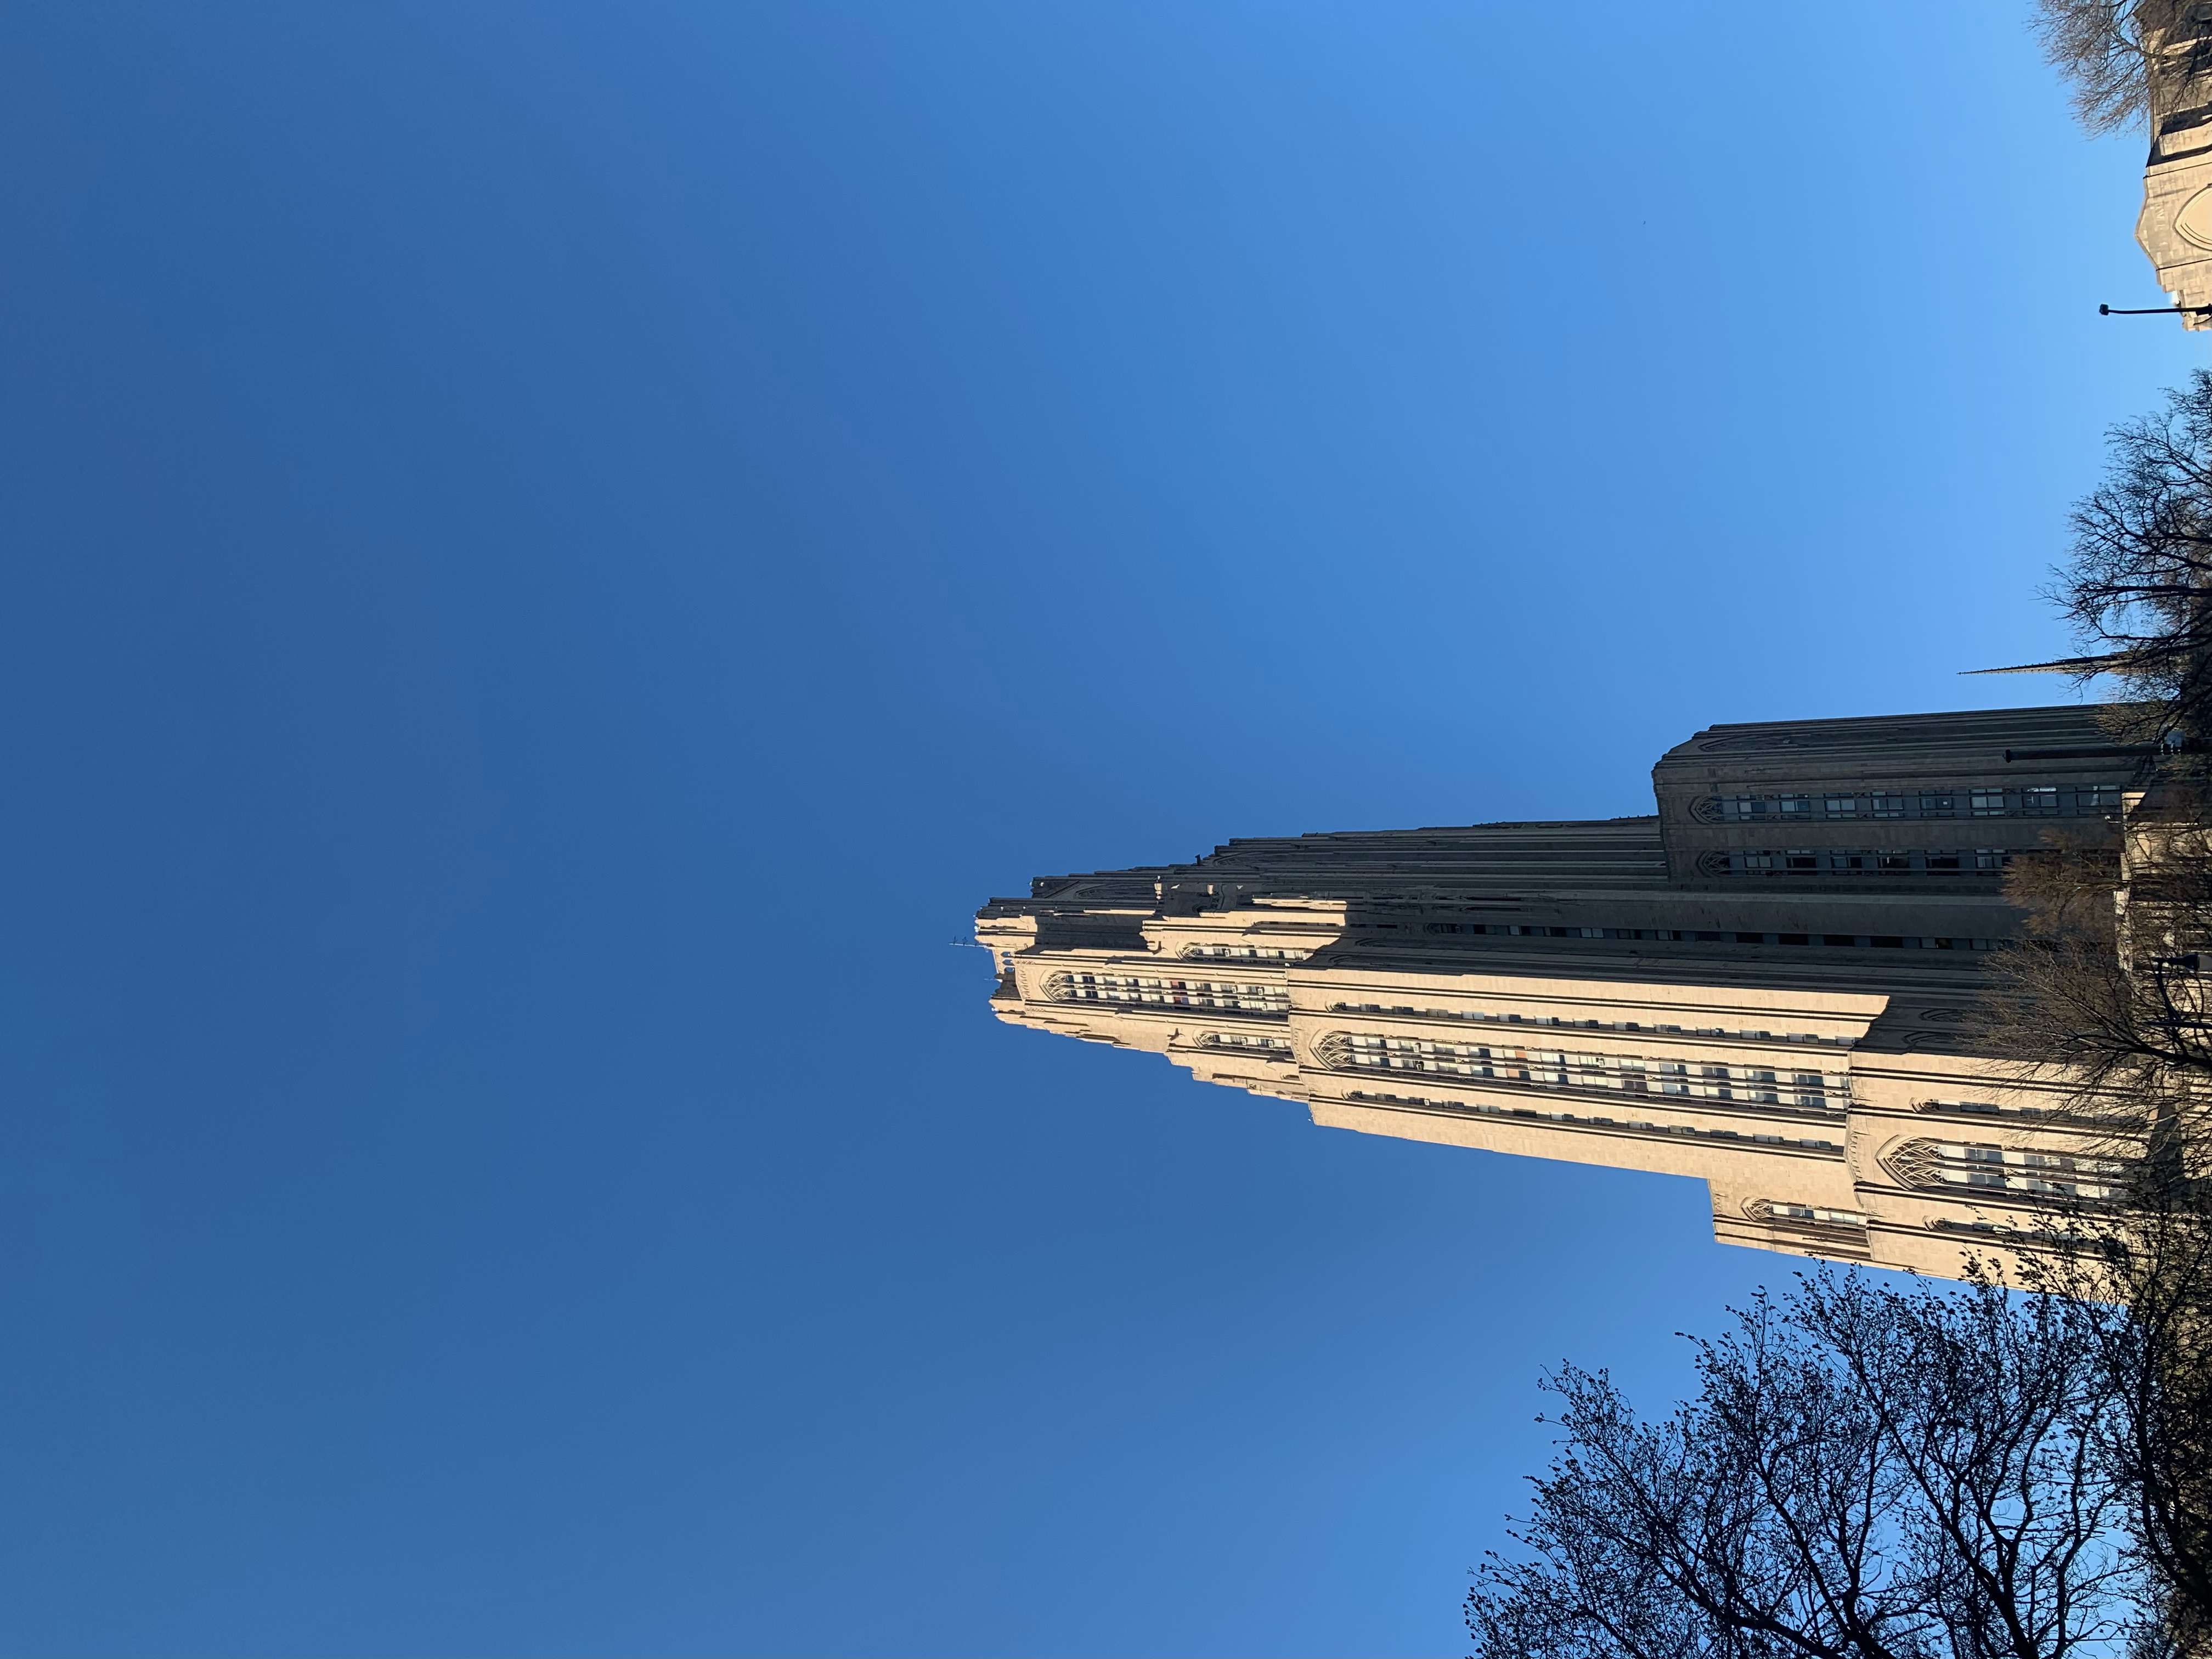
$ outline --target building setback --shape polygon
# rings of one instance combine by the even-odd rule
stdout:
[[[2057,1094],[2013,1080],[1960,1036],[1990,951],[2014,935],[2020,915],[2001,896],[2004,865],[2056,830],[2087,841],[2114,841],[2144,758],[2111,742],[2090,708],[2057,708],[1711,727],[1669,751],[1655,767],[1656,816],[1234,840],[1193,863],[1036,878],[1027,898],[995,899],[978,911],[977,936],[998,963],[994,1012],[1011,1024],[1164,1054],[1201,1079],[1304,1103],[1318,1125],[1504,1152],[1697,1176],[1709,1184],[1717,1237],[1729,1243],[1954,1275],[1966,1250],[1989,1251],[2052,1201],[2099,1195],[2100,1127],[2056,1109]]]

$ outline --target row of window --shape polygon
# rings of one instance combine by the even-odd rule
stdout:
[[[1433,922],[1424,925],[1427,933],[1527,937],[1638,939],[1660,941],[1781,945],[1800,946],[1840,946],[1987,951],[2002,941],[1984,939],[1760,933],[1724,930],[1681,930]],[[1780,856],[1772,854],[1745,854],[1745,858]],[[1715,873],[1730,872],[1725,865]]]
[[[1272,1058],[1286,1058],[1290,1054],[1293,1045],[1286,1039],[1276,1036],[1241,1033],[1210,1033],[1201,1037],[1201,1046],[1243,1049],[1261,1052]]]
[[[1331,1005],[1331,1012],[1402,1015],[1436,1018],[1584,1030],[1644,1032],[1663,1035],[1728,1037],[1765,1041],[1778,1040],[1778,1034],[1765,1029],[1735,1029],[1717,1026],[1686,1027],[1672,1024],[1644,1024],[1634,1021],[1607,1021],[1464,1010],[1419,1009],[1406,1005],[1391,1006],[1338,1002]],[[1850,1038],[1822,1036],[1813,1033],[1779,1033],[1780,1040],[1794,1042],[1828,1042],[1848,1046]]]
[[[1270,1013],[1287,1013],[1289,1004],[1285,988],[1257,983],[1087,972],[1054,973],[1046,981],[1045,995],[1056,1001],[1096,1000],[1114,1003],[1176,1007],[1228,1009]]]
[[[1702,798],[1692,805],[1693,814],[1709,822],[1810,821],[2082,815],[2115,811],[2120,806],[2118,785],[2076,786],[1794,793],[1767,795],[1742,794]]]
[[[1836,873],[1855,875],[1893,875],[1926,873],[2001,872],[2011,862],[2012,850],[2000,848],[1933,849],[1838,849],[1795,848],[1723,852],[1717,849],[1699,854],[1700,868],[1711,874],[1774,873]]]
[[[1771,1133],[1747,1134],[1735,1130],[1703,1128],[1685,1125],[1658,1125],[1647,1121],[1621,1121],[1604,1116],[1583,1116],[1565,1112],[1541,1112],[1528,1108],[1506,1108],[1486,1103],[1466,1103],[1354,1090],[1346,1097],[1350,1101],[1495,1115],[1503,1115],[1713,1140],[1792,1146],[1826,1152],[1840,1151],[1838,1143],[1824,1139],[1788,1138]]]
[[[1311,951],[1273,947],[1224,945],[1191,945],[1184,947],[1180,954],[1185,958],[1254,960],[1277,963],[1302,962],[1311,955]]]
[[[1915,1110],[1929,1113],[1954,1113],[2033,1118],[2063,1118],[2124,1125],[2136,1121],[2133,1113],[2098,1114],[2062,1105],[2002,1104],[1983,1101],[1927,1099],[1914,1103]]]
[[[1883,1164],[1902,1184],[1927,1190],[1957,1188],[2096,1200],[2117,1196],[2116,1189],[2101,1181],[2081,1179],[2118,1173],[2118,1166],[2111,1161],[2008,1148],[1995,1144],[1917,1139],[1902,1143],[1884,1155]]]
[[[1752,1207],[1762,1218],[1812,1224],[1865,1228],[1869,1224],[1867,1217],[1861,1212],[1775,1200],[1759,1200]]]
[[[1322,1063],[1334,1068],[1402,1071],[1509,1082],[1536,1086],[1659,1095],[1822,1109],[1831,1097],[1848,1095],[1847,1077],[1814,1070],[1778,1070],[1772,1066],[1690,1063],[1620,1054],[1583,1053],[1437,1042],[1425,1038],[1333,1032],[1316,1046]]]

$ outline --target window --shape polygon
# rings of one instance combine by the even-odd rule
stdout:
[[[1768,1218],[1818,1224],[1864,1227],[1868,1224],[1867,1217],[1858,1212],[1778,1201],[1766,1201],[1760,1206]]]
[[[1409,1072],[1587,1091],[1701,1097],[1708,1100],[1778,1104],[1786,1103],[1812,1109],[1836,1109],[1850,1097],[1847,1075],[1802,1071],[1784,1077],[1771,1067],[1699,1064],[1600,1052],[1566,1052],[1404,1035],[1337,1032],[1326,1036],[1316,1048],[1322,1064],[1339,1070]],[[1207,1042],[1260,1048],[1287,1058],[1289,1044],[1282,1039],[1252,1038],[1243,1044],[1210,1036]]]
[[[2078,1180],[2079,1161],[2068,1156],[2009,1149],[1993,1144],[1912,1139],[1883,1154],[1882,1164],[1903,1184],[1925,1190],[1939,1190],[1946,1187],[2019,1191],[2046,1195],[2101,1199],[2116,1196],[2114,1188]],[[2100,1173],[2118,1173],[2118,1165],[2104,1164],[2094,1166]]]
[[[1288,989],[1280,986],[1110,973],[1073,972],[1054,975],[1046,981],[1046,994],[1052,1000],[1092,1000],[1172,1007],[1206,1007],[1267,1013],[1288,1013]]]
[[[1704,822],[1806,822],[1869,817],[1936,819],[1960,817],[1998,817],[2018,814],[2042,816],[2111,812],[2119,806],[2120,785],[2084,785],[2069,787],[2043,786],[2008,792],[2003,786],[1878,790],[1862,794],[1839,793],[1710,796],[1691,802],[1692,816]]]
[[[1797,848],[1779,851],[1769,848],[1729,852],[1714,849],[1700,855],[1700,868],[1710,874],[1814,875],[1826,872],[1850,873],[1880,872],[1903,874],[1924,872],[1996,871],[2003,868],[2010,855],[2006,849],[1998,849],[1901,848],[1885,851]],[[1606,937],[1653,937],[1650,933],[1601,930]],[[1689,933],[1681,937],[1728,937]],[[1585,936],[1598,936],[1595,930],[1582,930]],[[1455,931],[1439,927],[1435,931]]]

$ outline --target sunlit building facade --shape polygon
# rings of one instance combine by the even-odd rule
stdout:
[[[1236,840],[1193,863],[1038,878],[1028,897],[994,900],[978,912],[977,939],[995,954],[998,1016],[1041,1030],[1163,1054],[1202,1079],[1302,1103],[1322,1127],[1704,1179],[1721,1240],[1834,1259],[1955,1273],[1963,1251],[2001,1246],[2054,1200],[2099,1195],[2105,1130],[1972,1053],[1961,1035],[1989,951],[2019,925],[2000,888],[2005,863],[2057,827],[2087,840],[2113,836],[2142,762],[2106,738],[2090,708],[2067,708],[1712,727],[1670,751],[1656,767],[1654,817]]]
[[[2137,0],[2132,9],[2145,48],[2150,145],[2144,176],[2144,203],[2137,222],[2137,240],[2156,269],[2156,279],[2191,329],[2212,328],[2212,14],[2191,0]]]

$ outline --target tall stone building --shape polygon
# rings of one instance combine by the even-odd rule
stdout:
[[[2133,27],[2143,47],[2150,149],[2146,165],[2144,204],[2137,224],[2137,240],[2157,270],[2157,280],[2192,330],[2212,327],[2212,6],[2203,0],[2136,0]]]
[[[1965,1249],[1989,1249],[2054,1198],[2099,1194],[2096,1131],[1966,1050],[1959,1033],[1990,948],[2013,935],[2019,918],[1999,890],[2005,862],[2060,825],[2087,838],[2112,838],[2143,761],[2106,738],[2090,708],[2058,708],[1711,727],[1668,751],[1655,767],[1656,816],[1233,841],[1193,863],[1036,878],[1028,897],[994,899],[978,913],[977,934],[1000,969],[993,1009],[1011,1024],[1164,1055],[1202,1079],[1303,1103],[1322,1127],[1704,1178],[1723,1241],[1954,1274]]]

